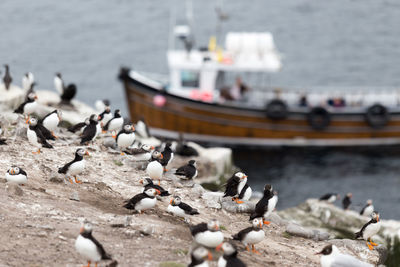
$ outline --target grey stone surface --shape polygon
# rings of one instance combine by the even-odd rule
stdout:
[[[223,209],[229,212],[234,213],[250,213],[254,211],[256,203],[248,201],[244,201],[244,203],[240,204],[239,204],[234,201],[233,202],[231,197],[226,197],[221,199],[221,204]]]
[[[313,239],[319,241],[326,240],[329,238],[329,234],[326,232],[324,232],[303,227],[297,224],[290,222],[286,227],[286,232],[292,235],[310,239]]]
[[[6,185],[6,189],[7,193],[11,196],[21,196],[23,195],[23,191],[19,185],[15,183],[11,183],[7,182]]]
[[[72,192],[69,198],[70,200],[79,201],[80,201],[79,195],[77,191],[73,191],[75,192]]]

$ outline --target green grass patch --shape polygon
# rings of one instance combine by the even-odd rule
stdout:
[[[219,227],[221,230],[225,230],[226,232],[227,228],[223,225],[219,225],[221,226]]]
[[[387,239],[388,253],[387,258],[385,262],[385,266],[390,267],[396,267],[400,266],[400,241],[399,237],[396,236],[394,239]]]
[[[291,239],[292,237],[292,235],[285,231],[282,233],[282,235],[284,238]]]
[[[160,263],[159,267],[185,267],[186,265],[180,263],[174,262],[163,262],[161,263]]]
[[[188,250],[184,249],[177,249],[173,250],[173,253],[179,255],[186,255],[188,254]]]
[[[115,160],[114,159],[114,164],[118,166],[123,166],[123,163],[121,161]]]

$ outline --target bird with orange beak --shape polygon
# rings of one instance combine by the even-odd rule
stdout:
[[[264,240],[265,236],[265,234],[262,228],[263,226],[263,219],[261,218],[254,218],[252,222],[252,227],[249,227],[242,230],[238,233],[232,236],[234,240],[238,240],[242,242],[245,246],[247,251],[250,251],[250,244],[252,247],[252,252],[257,254],[261,254],[255,249],[255,244],[256,244]]]
[[[226,196],[232,197],[232,200],[239,204],[243,203],[243,200],[247,201],[248,200],[249,200],[252,194],[252,190],[248,184],[247,181],[247,175],[246,175],[242,172],[236,172],[227,182],[224,197],[228,197]]]
[[[365,240],[367,245],[370,250],[373,250],[375,246],[378,246],[378,244],[373,242],[371,239],[371,237],[378,233],[381,227],[379,213],[375,211],[371,214],[371,220],[364,225],[359,232],[355,233],[355,238],[357,239],[361,237]]]
[[[75,153],[75,158],[71,161],[63,166],[63,167],[59,168],[58,173],[65,174],[66,174],[68,179],[69,179],[70,183],[73,183],[71,176],[75,178],[75,183],[82,183],[77,177],[77,175],[82,173],[84,171],[85,167],[85,161],[84,156],[89,154],[90,153],[82,148],[78,148]]]
[[[183,202],[179,196],[176,196],[170,200],[170,204],[167,208],[167,212],[176,216],[184,218],[187,223],[188,221],[188,217],[192,215],[196,215],[200,214],[197,209],[192,208],[191,206]]]
[[[155,148],[156,147],[145,144],[144,144],[139,147],[141,148],[128,148],[124,150],[125,153],[132,156],[130,158],[135,161],[149,161],[152,157],[152,150],[153,152]]]
[[[160,191],[160,195],[161,197],[165,196],[169,196],[170,194],[169,192],[159,185],[154,184],[152,180],[149,178],[143,178],[145,179],[140,179],[139,182],[141,184],[144,186],[143,191],[147,190],[148,188],[152,188],[156,189]]]
[[[193,238],[196,243],[206,247],[209,248],[215,248],[224,241],[224,236],[219,227],[219,223],[217,220],[213,219],[207,223],[201,223],[190,228]]]
[[[36,101],[37,99],[37,97],[35,93],[30,93],[27,97],[26,101],[24,102],[15,110],[13,111],[16,113],[22,114],[26,116],[26,120],[28,121],[29,119],[29,115],[30,115],[35,112],[36,112],[38,106]]]
[[[211,261],[212,259],[212,254],[205,248],[201,246],[200,246],[196,248],[191,252],[191,263],[187,266],[190,267],[207,267],[209,266],[208,261]]]
[[[130,124],[126,124],[118,133],[117,135],[113,135],[113,138],[115,138],[117,145],[121,152],[121,155],[125,155],[126,154],[122,151],[127,148],[133,144],[135,140],[135,130],[134,126]]]
[[[27,183],[27,173],[22,169],[16,166],[12,166],[11,168],[7,170],[6,175],[5,174],[7,182],[15,183],[23,185]]]
[[[155,207],[157,200],[156,196],[161,194],[159,193],[162,193],[158,190],[153,188],[149,188],[142,193],[136,195],[129,200],[128,200],[124,206],[125,208],[137,211],[138,213],[142,213],[145,210],[147,210]]]
[[[146,172],[149,177],[154,180],[158,180],[158,184],[160,184],[161,179],[163,175],[164,170],[162,164],[158,161],[163,159],[163,157],[162,153],[158,151],[154,151],[152,154],[152,157],[150,163],[148,164],[146,168]]]

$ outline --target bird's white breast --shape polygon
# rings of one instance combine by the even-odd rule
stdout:
[[[262,230],[258,230],[260,231],[252,231],[248,233],[247,234],[244,238],[242,242],[245,244],[255,244],[260,242],[264,239],[265,235],[264,231]]]
[[[333,260],[333,255],[321,255],[320,262],[321,263],[321,267],[331,267],[332,263],[334,259]]]
[[[133,133],[127,134],[123,133],[118,136],[117,144],[119,148],[123,149],[132,145],[135,140],[135,133],[131,132]]]
[[[209,265],[207,261],[205,261],[200,264],[194,266],[196,267],[209,267]]]
[[[6,178],[8,182],[11,182],[21,184],[26,184],[27,182],[27,176],[26,176],[22,174],[14,175],[8,174],[10,173],[6,172]]]
[[[151,156],[151,153],[147,152],[146,153],[138,154],[132,156],[132,159],[136,161],[146,161],[150,160]]]
[[[252,190],[251,187],[248,187],[246,190],[244,195],[242,199],[244,200],[248,200],[250,199],[252,194]]]
[[[43,124],[47,129],[51,131],[55,131],[59,123],[59,119],[57,114],[55,113],[53,113],[43,120]]]
[[[37,108],[37,104],[35,100],[34,102],[26,103],[24,106],[24,114],[28,114],[28,115],[33,113],[35,112]]]
[[[31,130],[28,126],[27,130],[27,134],[28,140],[32,145],[37,147],[41,145],[38,143],[38,139],[36,134],[35,131]]]
[[[186,217],[186,215],[183,209],[182,209],[178,206],[169,205],[167,208],[167,212],[168,212],[176,216],[182,217]]]
[[[68,174],[73,175],[77,175],[83,172],[85,168],[85,161],[83,158],[82,160],[75,162],[70,165],[68,169]]]
[[[141,211],[152,208],[156,205],[156,198],[145,198],[141,200],[135,205],[135,210]]]
[[[123,125],[123,118],[116,118],[112,120],[109,125],[108,130],[111,131],[117,131],[121,130],[121,129]]]
[[[101,256],[97,249],[96,245],[89,239],[82,237],[84,236],[79,235],[75,243],[75,247],[78,253],[87,260],[94,261],[92,262],[97,262],[101,260]]]
[[[372,223],[368,225],[365,229],[363,233],[363,238],[366,240],[374,235],[379,232],[381,225],[381,223],[379,222],[375,223]]]
[[[224,237],[222,232],[218,231],[213,232],[208,230],[207,231],[196,234],[195,239],[196,242],[202,245],[210,248],[214,248],[216,247],[223,242]]]
[[[163,167],[162,166],[158,161],[153,161],[149,163],[146,169],[147,174],[149,175],[151,179],[158,179],[158,180],[162,178],[163,171]]]
[[[277,196],[274,196],[268,200],[268,210],[265,212],[263,217],[265,218],[269,216],[273,211],[274,210],[278,200]]]
[[[364,216],[368,216],[369,217],[372,213],[374,210],[374,209],[373,205],[369,205],[369,206],[365,208],[363,214]]]
[[[56,76],[54,79],[54,83],[55,87],[59,94],[63,94],[63,82],[61,78],[60,80],[60,78]]]
[[[337,197],[335,196],[337,195],[334,195],[330,196],[331,197],[327,200],[330,204],[331,203],[335,202]]]
[[[227,262],[224,258],[223,255],[221,255],[218,261],[218,267],[227,267]]]
[[[97,135],[98,137],[102,131],[101,125],[98,123],[97,122],[96,128],[96,132],[94,138],[93,136],[93,140],[96,139]]]

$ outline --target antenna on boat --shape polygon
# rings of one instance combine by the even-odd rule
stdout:
[[[229,19],[229,18],[228,14],[223,12],[222,7],[223,9],[223,0],[218,0],[218,3],[215,9],[217,16],[216,35],[216,39],[215,41],[217,46],[220,39],[222,35],[222,23],[227,20]]]

